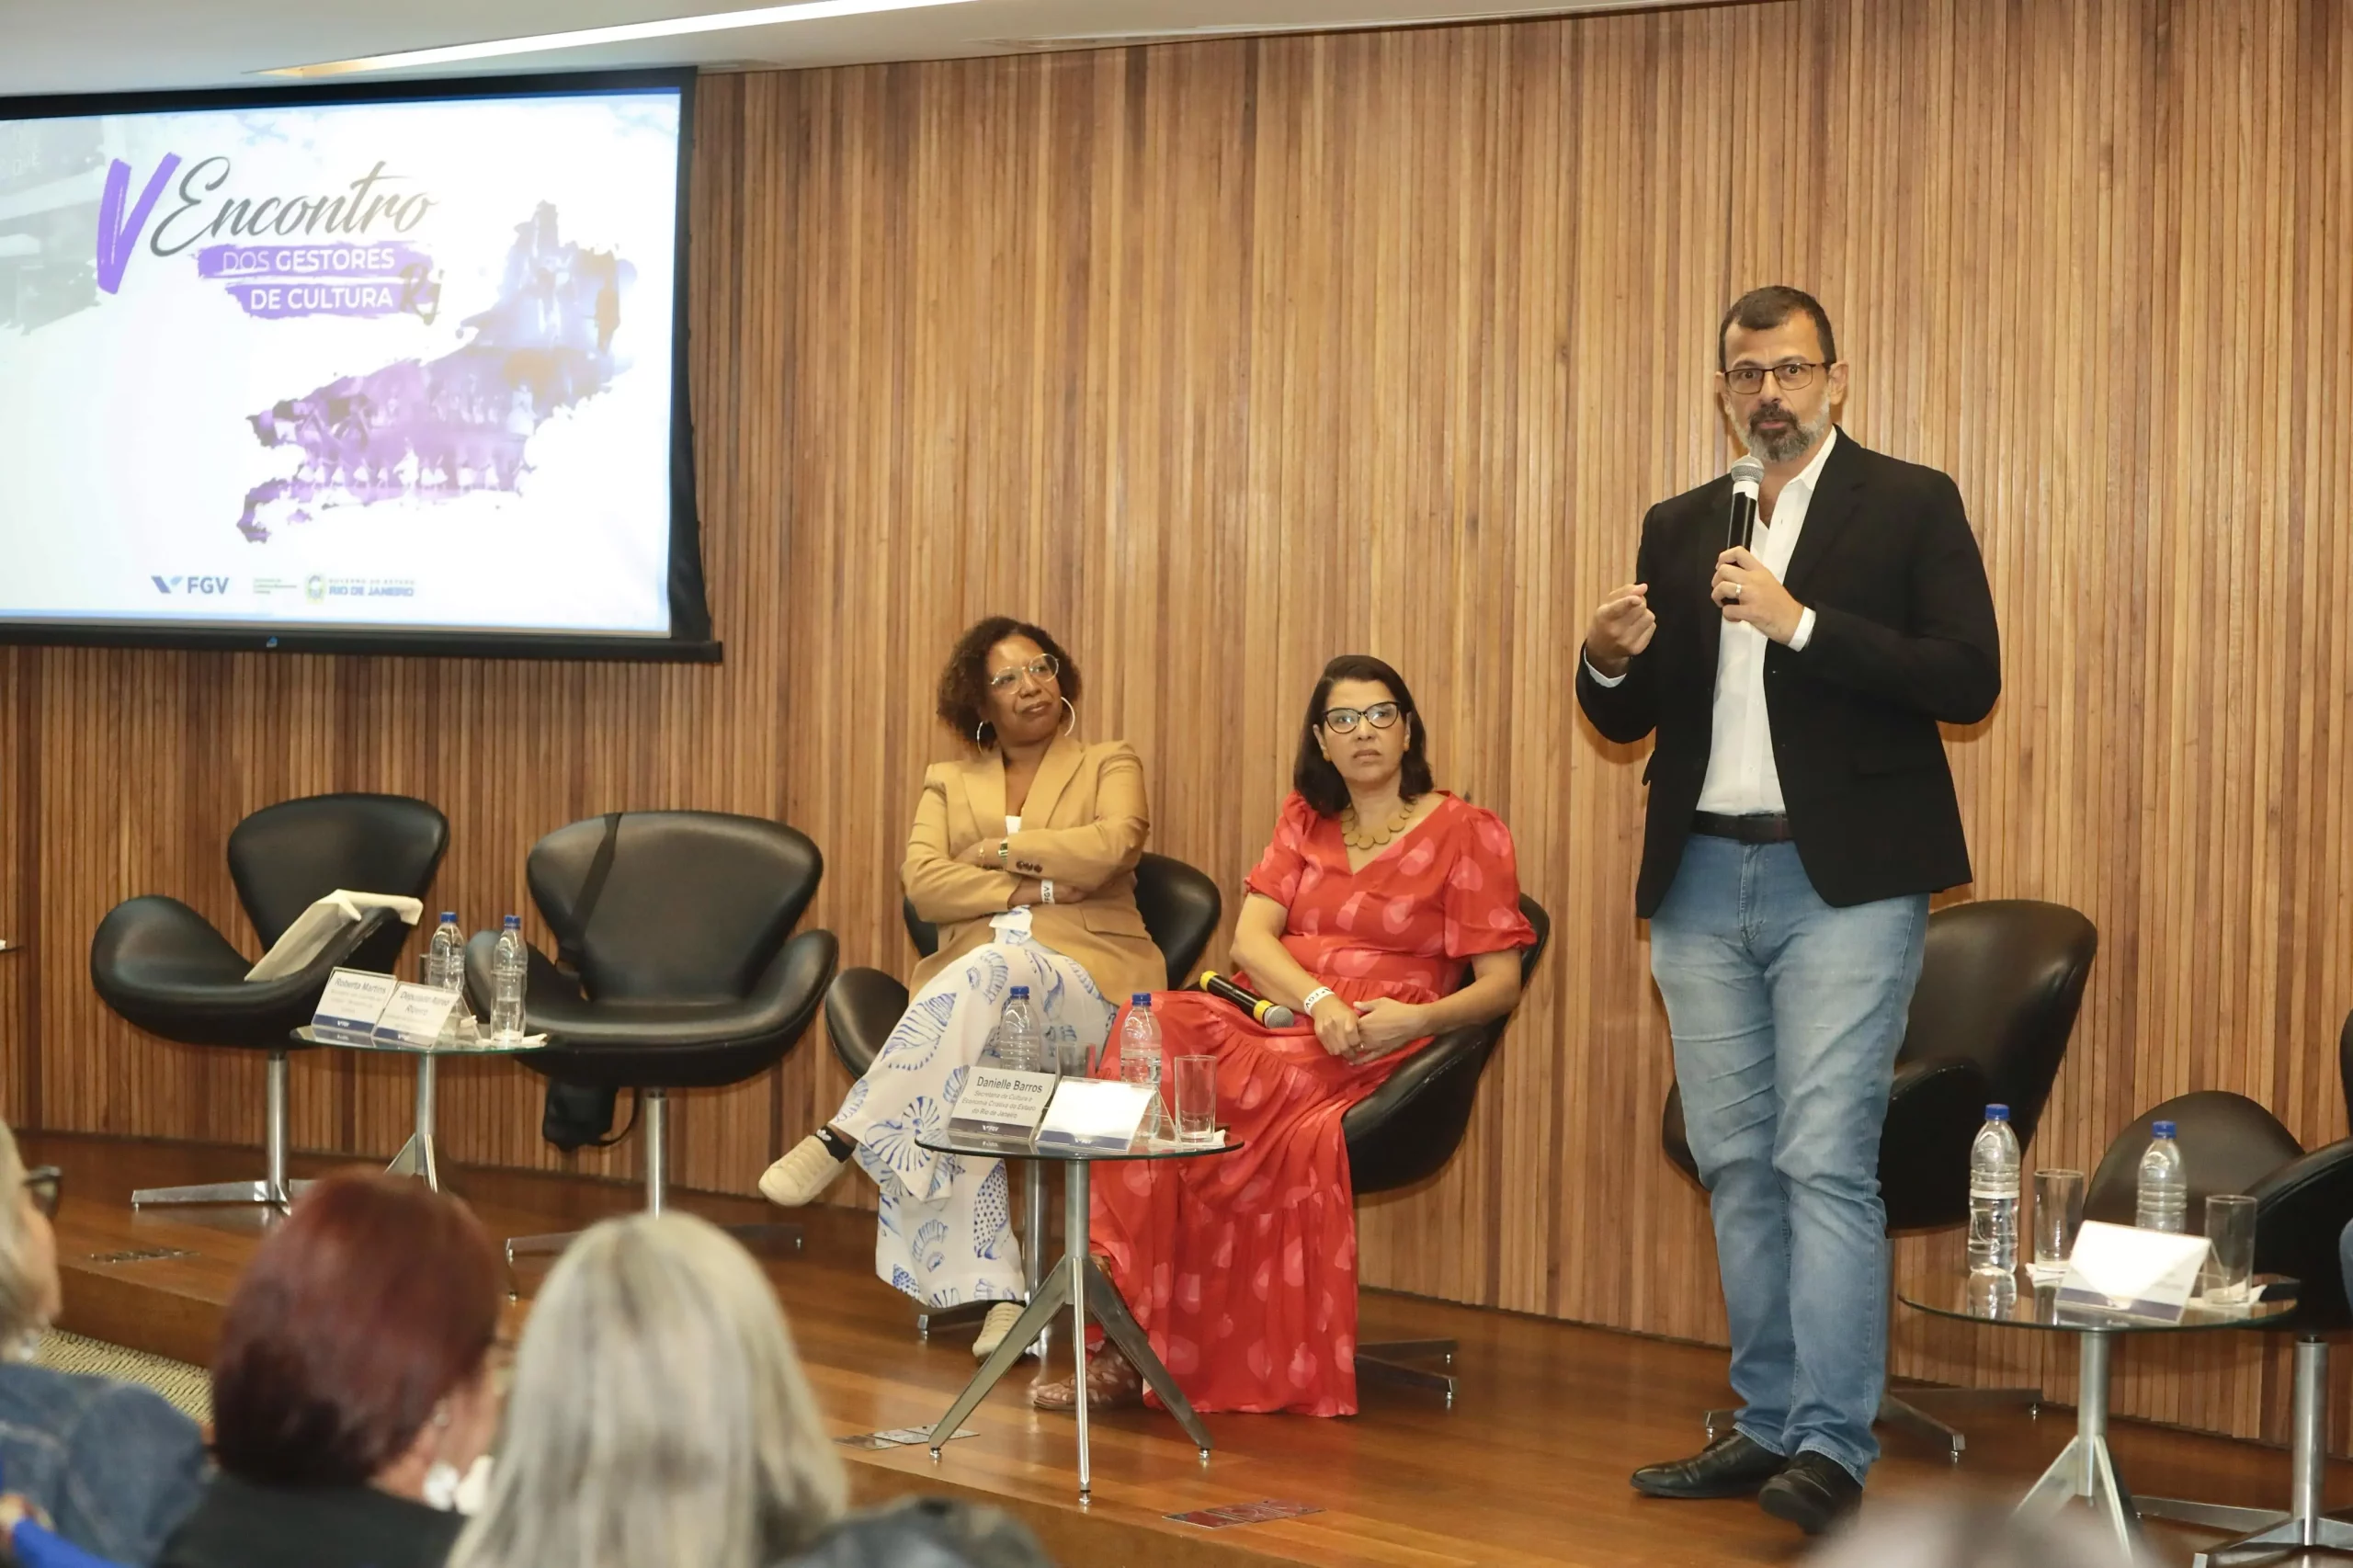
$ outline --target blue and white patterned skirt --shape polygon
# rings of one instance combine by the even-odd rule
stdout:
[[[1007,1174],[1003,1162],[938,1153],[920,1148],[916,1139],[939,1129],[995,1028],[1010,986],[1026,983],[1040,1010],[1050,1047],[1074,1040],[1093,1051],[1104,1043],[1116,1011],[1078,963],[1029,939],[1027,911],[1014,911],[995,922],[998,939],[952,964],[915,995],[868,1073],[855,1084],[831,1124],[858,1142],[858,1161],[881,1190],[875,1265],[880,1278],[930,1307],[946,1307],[977,1300],[1020,1300],[1026,1292],[1018,1243],[1013,1233]]]

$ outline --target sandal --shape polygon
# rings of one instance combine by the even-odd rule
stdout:
[[[1106,1346],[1090,1360],[1086,1371],[1086,1395],[1090,1412],[1142,1405],[1142,1376],[1136,1368],[1118,1349]],[[1066,1377],[1052,1382],[1035,1385],[1031,1403],[1037,1409],[1063,1412],[1075,1410],[1075,1378]]]

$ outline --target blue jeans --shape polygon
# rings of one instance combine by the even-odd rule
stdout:
[[[155,1561],[170,1534],[198,1507],[210,1471],[199,1426],[147,1387],[26,1363],[0,1363],[0,1490],[22,1494],[47,1509],[63,1540],[112,1562],[143,1565]]]
[[[1731,1383],[1743,1403],[1737,1429],[1775,1453],[1821,1452],[1861,1480],[1879,1453],[1871,1429],[1884,1384],[1889,1251],[1876,1166],[1893,1071],[1922,959],[1928,900],[1923,893],[1836,909],[1817,896],[1791,844],[1751,846],[1694,835],[1651,928],[1653,974],[1667,1007],[1689,1144],[1711,1204],[1732,1341]]]

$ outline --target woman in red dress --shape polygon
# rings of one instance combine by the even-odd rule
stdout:
[[[1192,991],[1155,996],[1166,1055],[1216,1055],[1220,1118],[1244,1147],[1232,1154],[1108,1166],[1093,1189],[1093,1244],[1186,1396],[1199,1411],[1356,1413],[1357,1234],[1341,1119],[1434,1035],[1507,1013],[1520,993],[1519,949],[1536,939],[1522,914],[1511,835],[1496,816],[1432,787],[1422,722],[1404,680],[1381,660],[1348,654],[1328,664],[1307,709],[1290,795],[1249,885],[1232,954],[1248,984],[1313,1022],[1270,1030],[1227,1004]],[[1104,1349],[1087,1370],[1090,1404],[1139,1399],[1139,1374],[1115,1348]],[[1040,1408],[1069,1408],[1075,1392],[1068,1379],[1035,1391]]]

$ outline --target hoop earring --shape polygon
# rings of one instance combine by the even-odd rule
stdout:
[[[1061,733],[1067,737],[1075,728],[1076,717],[1074,706],[1067,697],[1060,699],[1070,715]]]
[[[986,745],[987,742],[983,732],[989,730],[990,726],[987,721],[983,720],[977,723],[973,734],[974,741],[976,745]]]

